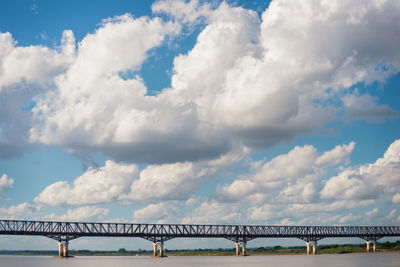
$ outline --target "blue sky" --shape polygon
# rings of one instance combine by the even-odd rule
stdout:
[[[400,14],[400,5],[395,1],[334,1],[318,4],[308,1],[203,1],[162,0],[158,1],[97,1],[95,6],[92,2],[50,1],[3,1],[0,5],[0,218],[8,219],[182,223],[363,225],[368,224],[398,224],[400,220],[400,105],[399,98],[400,76],[400,33],[395,22]],[[41,238],[8,237],[0,241],[0,248],[53,248],[53,241]],[[184,240],[169,242],[171,247],[209,247],[230,246],[228,241]],[[101,248],[144,248],[147,242],[136,240],[105,240]],[[94,248],[89,239],[80,239],[73,242],[75,248]],[[254,245],[266,243],[260,239]]]

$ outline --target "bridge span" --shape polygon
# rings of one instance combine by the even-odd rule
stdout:
[[[153,242],[154,250],[154,256],[164,256],[163,249],[164,242],[173,238],[225,238],[236,243],[236,255],[246,255],[246,246],[247,242],[256,238],[298,238],[305,241],[307,245],[307,254],[311,253],[316,254],[317,245],[317,241],[329,237],[357,237],[365,240],[368,253],[372,244],[372,250],[375,251],[376,247],[376,241],[383,237],[400,237],[400,226],[282,226],[260,225],[211,225],[189,224],[147,224],[123,223],[79,222],[32,221],[18,220],[0,220],[0,235],[25,235],[44,236],[59,241],[59,257],[68,257],[68,245],[69,241],[80,237],[139,237]]]

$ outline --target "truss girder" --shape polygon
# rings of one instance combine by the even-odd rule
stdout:
[[[35,221],[9,220],[0,220],[0,234],[5,235],[39,235],[48,237],[59,240],[69,240],[80,237],[98,236],[111,237],[139,237],[157,242],[168,240],[172,238],[185,237],[224,238],[235,241],[245,242],[257,238],[299,238],[306,241],[315,240],[319,240],[326,237],[358,237],[367,240],[376,240],[383,237],[396,236],[400,236],[400,226],[277,226],[255,225],[207,225],[173,224],[139,224],[117,223],[71,222]]]

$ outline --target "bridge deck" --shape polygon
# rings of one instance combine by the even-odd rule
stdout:
[[[109,237],[139,237],[154,241],[163,241],[175,238],[183,237],[200,238],[224,238],[235,241],[246,241],[258,238],[299,238],[305,240],[318,240],[327,237],[358,237],[367,240],[376,240],[383,237],[396,236],[400,236],[400,226],[275,226],[253,225],[202,225],[180,224],[147,224],[113,223],[77,222],[30,221],[14,220],[0,220],[0,234],[5,235],[36,235],[49,237],[58,240],[69,240],[80,237],[98,236]]]

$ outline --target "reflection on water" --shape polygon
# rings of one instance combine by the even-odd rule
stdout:
[[[170,267],[191,266],[195,267],[214,266],[228,266],[253,267],[264,266],[283,267],[287,266],[306,267],[339,267],[356,266],[369,267],[383,266],[388,267],[400,267],[400,253],[362,253],[358,254],[346,254],[306,256],[308,255],[279,255],[257,256],[242,257],[226,256],[179,256],[163,258],[153,258],[145,256],[129,257],[131,256],[117,257],[112,257],[96,256],[98,257],[85,256],[63,259],[53,257],[35,256],[0,256],[0,267],[52,267],[56,266],[71,267],[130,267],[135,266],[139,267],[150,266]]]

